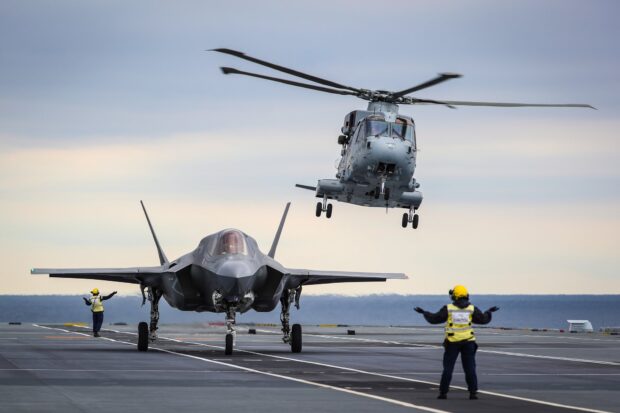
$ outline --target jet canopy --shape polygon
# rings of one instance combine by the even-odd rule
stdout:
[[[212,244],[210,250],[210,254],[215,256],[224,255],[233,255],[237,254],[244,255],[248,255],[248,250],[245,236],[241,231],[233,229],[225,230],[219,233],[216,240]]]

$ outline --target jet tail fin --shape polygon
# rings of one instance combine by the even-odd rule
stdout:
[[[285,209],[283,214],[277,231],[275,236],[270,250],[268,254],[269,257],[274,258],[278,244],[283,228],[289,209],[291,203],[289,201],[286,205]]]
[[[148,224],[154,241],[155,242],[159,257],[160,263],[161,265],[169,263],[168,262],[168,260],[158,240],[154,230],[147,212],[143,202],[142,203],[142,199],[140,202],[146,218]]]

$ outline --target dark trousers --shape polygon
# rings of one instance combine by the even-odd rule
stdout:
[[[460,353],[463,368],[469,392],[476,393],[478,389],[475,361],[475,354],[478,347],[475,341],[465,341],[452,343],[447,341],[444,344],[445,350],[443,358],[443,371],[440,384],[440,393],[444,394],[448,392],[455,364]]]
[[[99,332],[102,326],[103,320],[104,317],[103,312],[93,312],[93,333],[95,333]]]

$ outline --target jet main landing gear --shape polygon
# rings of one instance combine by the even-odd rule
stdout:
[[[148,324],[145,322],[140,322],[138,325],[138,343],[137,345],[138,351],[145,352],[148,350],[148,338],[149,334],[148,329]]]
[[[290,344],[292,353],[300,353],[302,349],[302,328],[300,324],[293,324],[292,331],[289,324],[290,312],[290,306],[293,301],[295,304],[296,308],[299,308],[299,297],[301,293],[301,286],[296,289],[291,289],[285,294],[283,294],[280,300],[282,307],[280,319],[282,324],[283,342],[289,344]]]
[[[327,197],[325,194],[322,202],[317,202],[316,206],[315,215],[320,218],[322,212],[326,212],[325,213],[326,218],[331,218],[332,214],[333,207],[332,204],[327,202]]]
[[[419,216],[416,212],[415,214],[416,209],[412,207],[409,211],[408,213],[404,213],[402,217],[402,227],[405,228],[407,227],[409,223],[411,223],[413,229],[417,229],[419,222]]]
[[[157,338],[157,333],[159,317],[158,304],[162,296],[162,291],[154,288],[148,287],[147,294],[148,298],[144,297],[150,302],[150,325],[145,322],[140,322],[138,326],[138,342],[137,346],[138,350],[144,352],[148,350],[149,342],[154,342]],[[144,289],[143,291],[143,298],[144,296]]]

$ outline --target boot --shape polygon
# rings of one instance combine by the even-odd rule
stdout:
[[[440,393],[437,397],[437,399],[447,399],[447,394],[445,393]]]
[[[478,400],[478,398],[477,393],[473,392],[474,393],[470,393],[469,398],[471,400]]]

